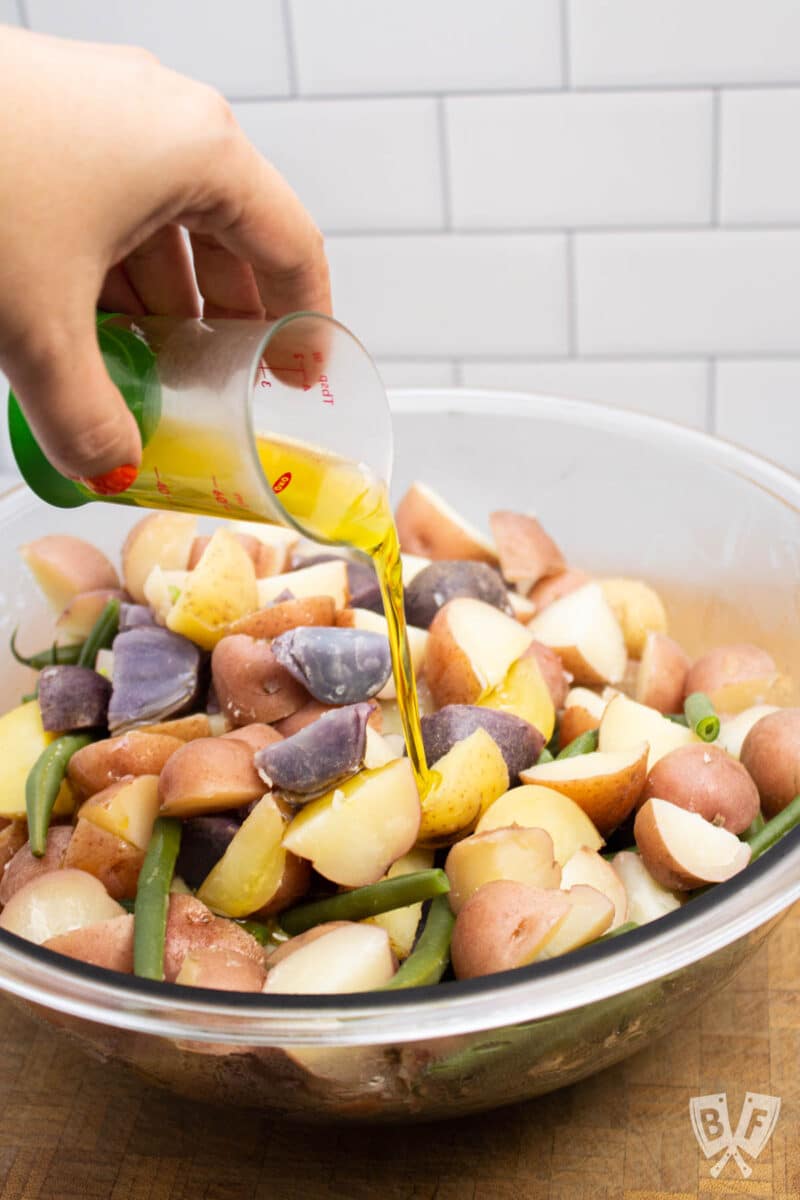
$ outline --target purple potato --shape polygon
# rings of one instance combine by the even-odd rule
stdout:
[[[447,602],[457,597],[468,597],[478,599],[508,613],[511,611],[507,595],[507,589],[499,573],[487,564],[464,560],[447,561],[441,560],[430,563],[417,574],[405,590],[405,612],[409,624],[422,628],[428,628],[439,610]]]
[[[254,761],[257,770],[268,786],[306,795],[323,792],[339,781],[354,774],[362,763],[366,740],[366,726],[372,711],[370,703],[360,703],[328,712],[292,736],[264,748],[256,753]]]
[[[151,626],[156,624],[154,615],[151,609],[146,605],[124,602],[120,605],[119,633],[129,629],[142,626]]]
[[[197,816],[183,821],[180,850],[174,871],[193,889],[198,888],[222,856],[240,827],[240,822],[232,815]]]
[[[108,710],[108,725],[112,733],[123,732],[140,724],[161,721],[190,711],[198,698],[204,679],[204,657],[199,648],[187,639],[158,626],[141,625],[117,634],[113,644],[114,661],[112,694]]]
[[[495,741],[502,753],[512,782],[524,770],[536,763],[544,745],[544,737],[533,725],[512,714],[474,705],[447,705],[435,712],[422,717],[421,725],[426,758],[429,765],[433,765],[458,742],[463,740],[479,728],[483,728]]]
[[[111,682],[90,668],[73,665],[53,665],[43,669],[39,676],[39,703],[44,729],[49,732],[83,729],[105,725],[111,692]]]
[[[355,704],[376,695],[385,685],[391,673],[391,661],[388,640],[383,634],[352,628],[324,627],[298,627],[280,635],[271,642],[271,649],[277,661],[321,703],[339,706]]]

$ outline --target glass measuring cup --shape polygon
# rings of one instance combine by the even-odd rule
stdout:
[[[386,395],[376,367],[359,341],[340,323],[322,314],[299,312],[270,323],[247,320],[98,316],[98,340],[107,368],[138,423],[144,447],[141,468],[130,488],[114,496],[100,496],[58,472],[45,458],[12,394],[9,398],[9,428],[14,455],[24,479],[41,498],[60,507],[75,507],[93,500],[293,525],[320,541],[344,542],[348,511],[352,501],[355,473],[363,477],[362,489],[385,488],[392,468],[392,433]]]

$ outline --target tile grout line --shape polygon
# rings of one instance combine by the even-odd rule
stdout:
[[[281,9],[283,21],[284,39],[287,67],[287,73],[291,98],[297,99],[299,91],[299,75],[293,22],[291,8],[291,0],[281,0]]]
[[[442,212],[443,230],[449,233],[453,233],[453,219],[452,188],[450,168],[447,116],[444,97],[439,97],[436,102],[436,117],[440,181],[440,191],[442,206]]]
[[[19,19],[23,27],[27,29],[31,28],[29,16],[27,8],[27,0],[16,0]]]
[[[325,101],[438,99],[487,98],[538,96],[560,96],[566,89],[560,84],[537,86],[500,86],[493,88],[456,88],[449,89],[423,88],[415,90],[389,89],[385,91],[304,91],[295,97],[302,102]],[[726,91],[748,92],[785,90],[800,91],[797,79],[781,82],[738,83],[734,82],[719,84],[707,81],[688,84],[616,84],[589,86],[571,84],[569,91],[579,95],[626,95],[707,93],[724,87]],[[234,98],[239,103],[253,103],[281,99],[276,94],[248,93]],[[25,0],[17,0],[18,4],[23,5]]]
[[[678,236],[697,234],[706,234],[713,237],[731,234],[757,234],[761,236],[782,235],[796,235],[800,230],[800,222],[775,224],[769,223],[735,223],[716,228],[706,223],[603,225],[594,224],[576,225],[487,226],[453,225],[451,230],[455,235],[465,237],[494,237],[501,238],[527,236],[552,237],[563,234],[599,236],[611,238],[656,235]],[[369,228],[329,227],[325,229],[326,236],[348,238],[434,236],[443,233],[440,226],[392,226]]]
[[[566,322],[568,359],[574,359],[578,358],[577,288],[576,251],[574,236],[571,232],[566,234],[565,245],[565,261],[566,283],[565,293],[566,301]]]
[[[721,95],[720,89],[714,89],[712,93],[711,126],[711,204],[710,219],[712,227],[718,227],[720,223],[721,189]]]
[[[710,350],[691,352],[672,352],[658,349],[632,352],[621,349],[605,353],[597,352],[582,353],[579,358],[556,352],[547,353],[525,352],[485,352],[477,354],[465,351],[443,349],[436,353],[406,351],[373,351],[377,361],[397,363],[443,363],[457,358],[461,364],[494,364],[565,365],[575,363],[590,365],[649,365],[659,367],[666,365],[689,365],[702,366],[712,356],[714,363],[762,363],[785,362],[800,364],[800,351],[750,351],[744,350],[725,352]]]
[[[562,63],[562,90],[570,90],[572,86],[571,35],[569,16],[569,0],[561,0],[560,7],[560,44]]]

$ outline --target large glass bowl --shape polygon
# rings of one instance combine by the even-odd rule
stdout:
[[[473,981],[402,993],[297,998],[245,996],[152,984],[77,964],[7,935],[0,936],[0,986],[45,1021],[62,1028],[98,1055],[125,1062],[149,1079],[196,1098],[246,1105],[306,1119],[391,1119],[450,1116],[524,1099],[566,1085],[620,1060],[684,1021],[688,1012],[733,975],[800,893],[800,837],[795,833],[743,874],[648,927],[549,963]],[[576,564],[599,572],[641,575],[660,585],[673,615],[674,630],[692,652],[732,637],[753,639],[773,651],[785,672],[800,680],[798,601],[799,482],[777,468],[721,441],[652,419],[574,402],[513,394],[452,390],[395,394],[396,495],[416,476],[432,483],[468,517],[481,524],[492,507],[534,510]],[[11,628],[21,621],[21,645],[30,647],[46,628],[40,603],[15,551],[19,544],[46,532],[75,531],[114,553],[135,514],[98,503],[75,514],[56,512],[17,487],[0,500],[0,560],[4,705],[14,704],[29,681],[5,649]]]

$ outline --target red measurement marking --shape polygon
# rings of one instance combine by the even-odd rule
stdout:
[[[239,492],[234,493],[234,498],[239,506],[239,507],[244,508],[246,507],[245,502],[242,496]]]
[[[154,467],[154,472],[156,480],[156,489],[162,496],[171,496],[171,490],[167,484],[160,479],[158,469]]]
[[[320,351],[314,351],[312,355],[314,361],[320,365],[323,361],[323,357]]]
[[[257,373],[259,377],[258,381],[261,388],[271,387],[271,381],[267,378],[268,370],[265,363],[262,361],[259,365]]]
[[[290,484],[292,477],[292,472],[285,472],[274,482],[272,489],[275,494],[278,494],[284,490]]]
[[[226,495],[219,487],[216,480],[216,477],[212,476],[212,495],[215,501],[223,507],[227,509],[230,507],[230,503]]]
[[[333,405],[335,402],[334,396],[330,388],[330,383],[327,375],[321,374],[319,378],[323,399],[323,403]]]

